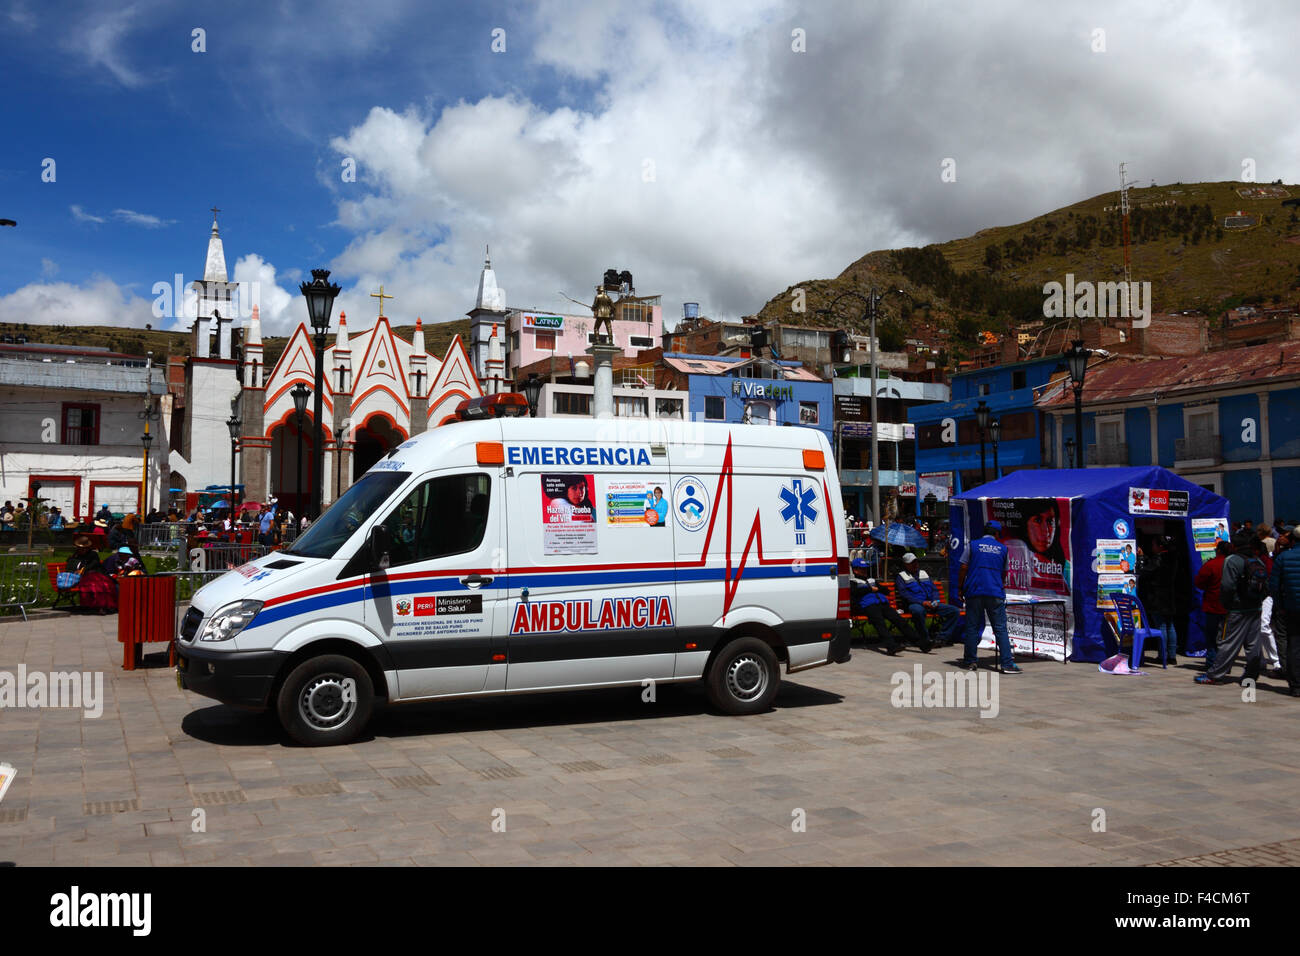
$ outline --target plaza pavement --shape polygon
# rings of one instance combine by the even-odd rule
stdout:
[[[1256,702],[1243,702],[1240,686],[1198,687],[1187,665],[1128,678],[1103,675],[1092,665],[1025,660],[1023,676],[1001,678],[998,716],[981,719],[978,709],[897,709],[891,703],[893,672],[943,669],[958,657],[949,651],[888,657],[858,644],[851,662],[788,677],[771,713],[741,719],[712,714],[699,687],[660,686],[654,703],[643,702],[641,688],[409,706],[378,715],[366,740],[343,748],[307,749],[292,744],[268,719],[241,714],[179,689],[158,653],[145,669],[123,672],[116,617],[74,615],[0,624],[0,671],[99,671],[104,673],[104,715],[90,720],[77,710],[0,709],[0,761],[14,764],[18,775],[0,805],[0,861],[28,865],[596,864],[775,865],[1065,864],[1291,865],[1300,861],[1294,794],[1300,781],[1299,705],[1278,681],[1263,680]],[[206,832],[192,832],[195,808],[204,810]],[[1093,832],[1098,809],[1105,812],[1105,832]]]

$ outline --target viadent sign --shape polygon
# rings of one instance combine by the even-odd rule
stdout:
[[[775,400],[793,400],[793,386],[758,383],[750,381],[734,380],[732,386],[732,395],[740,395],[749,398]]]
[[[547,315],[523,314],[522,319],[524,329],[535,329],[558,330],[562,329],[563,323],[563,316]]]

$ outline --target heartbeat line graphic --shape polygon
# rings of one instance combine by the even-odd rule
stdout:
[[[756,559],[759,566],[782,565],[788,563],[784,558],[766,559],[763,549],[759,508],[755,509],[753,521],[733,574],[732,519],[734,496],[732,484],[733,470],[732,440],[729,434],[720,475],[714,494],[714,505],[700,558],[696,565],[703,566],[707,563],[710,543],[722,502],[724,485],[726,491],[724,596],[722,620],[723,622],[732,605],[752,547],[756,547]],[[827,482],[822,478],[823,493],[832,522],[829,528],[832,546],[832,557],[838,567],[838,542]]]

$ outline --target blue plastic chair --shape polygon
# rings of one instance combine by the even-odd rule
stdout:
[[[1161,666],[1167,669],[1167,651],[1165,635],[1163,630],[1142,626],[1138,623],[1150,621],[1140,599],[1130,595],[1114,594],[1112,600],[1117,613],[1119,638],[1129,637],[1132,642],[1132,651],[1130,666],[1133,670],[1139,669],[1142,661],[1144,645],[1147,639],[1153,638],[1159,641]]]

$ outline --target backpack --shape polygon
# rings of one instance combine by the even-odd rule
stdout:
[[[1245,567],[1237,583],[1237,593],[1238,603],[1250,607],[1260,606],[1269,594],[1269,575],[1264,562],[1257,557],[1245,558]]]

